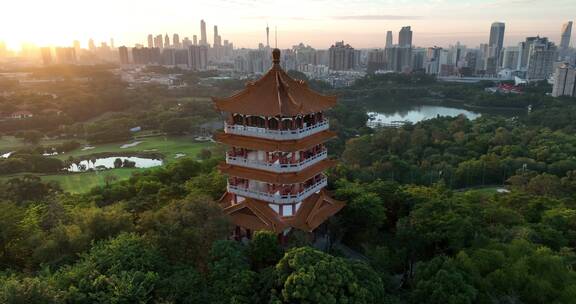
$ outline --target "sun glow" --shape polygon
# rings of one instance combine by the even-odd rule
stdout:
[[[567,9],[555,10],[557,6],[535,3],[528,5],[519,5],[522,0],[474,1],[447,0],[443,1],[421,0],[403,1],[355,0],[351,9],[349,1],[270,0],[263,1],[245,0],[111,0],[89,1],[65,0],[3,0],[0,4],[0,41],[4,41],[11,49],[19,49],[23,43],[31,43],[37,46],[62,45],[70,46],[73,40],[80,40],[83,48],[91,37],[97,43],[114,38],[118,45],[132,46],[136,43],[144,43],[147,34],[179,33],[184,38],[199,33],[199,20],[206,19],[210,36],[214,24],[218,25],[222,37],[241,47],[254,47],[265,40],[264,31],[266,23],[278,27],[279,47],[289,47],[300,42],[308,43],[317,48],[325,48],[335,41],[343,39],[357,47],[377,47],[382,45],[387,30],[398,31],[403,25],[412,25],[415,32],[414,41],[419,46],[444,45],[458,41],[474,46],[486,41],[489,24],[495,20],[505,21],[507,25],[506,43],[514,44],[525,36],[538,34],[557,39],[562,20],[569,20],[571,12],[576,9],[576,1],[557,0]]]

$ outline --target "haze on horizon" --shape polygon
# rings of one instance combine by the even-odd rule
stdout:
[[[400,27],[407,25],[413,26],[415,46],[447,46],[458,41],[471,47],[487,42],[491,23],[495,21],[506,22],[505,45],[515,44],[528,36],[539,35],[548,37],[553,41],[559,41],[561,23],[575,19],[576,0],[555,0],[551,1],[529,0],[326,0],[207,0],[189,1],[167,0],[128,0],[122,1],[102,0],[96,5],[80,5],[74,0],[9,0],[3,2],[0,7],[4,13],[0,21],[0,41],[6,42],[9,48],[18,49],[22,43],[32,43],[39,46],[54,45],[71,45],[73,40],[80,40],[84,48],[89,38],[93,38],[96,43],[114,38],[116,45],[132,46],[137,43],[145,44],[147,34],[178,33],[181,38],[200,34],[200,19],[207,21],[208,38],[211,44],[213,26],[217,24],[222,38],[233,42],[236,47],[257,47],[258,43],[265,42],[265,26],[270,24],[272,45],[274,40],[274,27],[278,28],[278,46],[284,49],[302,41],[317,48],[328,48],[334,41],[343,40],[357,48],[383,47],[387,30],[393,31],[395,41]]]

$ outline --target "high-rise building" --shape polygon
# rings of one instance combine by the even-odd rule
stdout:
[[[154,42],[154,47],[157,48],[161,49],[164,48],[163,36],[161,34],[156,36],[155,35]]]
[[[147,44],[148,48],[150,48],[154,47],[154,39],[152,34],[149,34],[147,37]]]
[[[198,45],[197,35],[193,35],[193,45]]]
[[[412,48],[410,47],[393,46],[385,49],[385,53],[386,69],[390,71],[401,72],[410,72],[412,68]]]
[[[91,51],[95,51],[96,49],[96,47],[93,39],[91,37],[88,42],[88,49]]]
[[[75,54],[78,56],[80,53],[81,48],[80,41],[76,40],[74,40],[73,43],[73,47],[75,51]]]
[[[572,97],[576,96],[576,68],[566,65],[562,65],[557,67],[554,75],[554,84],[552,94],[552,96],[556,97],[563,96],[568,96]]]
[[[489,38],[488,49],[486,59],[486,73],[490,75],[496,75],[498,68],[501,64],[501,60],[503,45],[505,30],[505,23],[501,22],[494,22],[491,26],[490,34]]]
[[[185,37],[182,41],[182,47],[187,49],[189,47],[192,45],[193,45],[191,40],[187,37]]]
[[[273,52],[273,66],[264,76],[242,92],[227,98],[214,98],[215,107],[220,111],[228,113],[224,132],[216,135],[218,141],[230,147],[226,157],[226,163],[220,167],[221,172],[228,176],[227,191],[219,203],[236,227],[234,235],[237,239],[250,236],[252,231],[267,230],[284,236],[292,229],[297,229],[307,232],[311,232],[344,207],[344,203],[332,199],[324,189],[328,183],[324,171],[335,165],[335,161],[328,160],[325,142],[334,136],[329,127],[325,112],[336,105],[336,98],[321,95],[313,91],[305,84],[288,76],[280,66],[281,53],[277,48]]]
[[[503,53],[502,68],[516,70],[518,67],[520,61],[521,51],[519,46],[510,46],[505,48],[504,49]]]
[[[167,33],[166,32],[164,39],[164,46],[165,48],[169,48],[171,46],[170,41],[170,39]]]
[[[400,30],[399,35],[398,46],[403,47],[412,47],[412,41],[413,33],[410,26],[405,26]]]
[[[526,78],[530,80],[544,80],[551,76],[553,72],[553,65],[557,58],[557,47],[545,37],[541,38],[537,37],[538,39],[532,41],[528,54],[528,60]]]
[[[119,56],[119,60],[121,65],[125,65],[129,64],[129,60],[128,49],[126,46],[122,46],[118,48]]]
[[[179,35],[176,33],[174,33],[173,36],[173,40],[172,42],[174,47],[178,48],[179,46],[180,48],[180,42]]]
[[[204,46],[207,45],[208,45],[207,39],[206,28],[206,24],[204,20],[202,20],[200,21],[201,33],[201,38],[199,44]]]
[[[132,48],[132,53],[133,63],[142,65],[149,64],[159,64],[160,62],[160,48]]]
[[[57,47],[55,50],[56,58],[58,63],[65,64],[72,64],[76,63],[76,56],[75,51],[73,47]]]
[[[393,46],[393,32],[391,31],[387,31],[386,42],[386,43],[385,47],[388,48]]]
[[[561,40],[559,48],[559,55],[561,60],[564,60],[569,53],[570,41],[572,33],[572,28],[573,22],[569,21],[562,26],[561,35]]]
[[[191,69],[196,70],[206,70],[208,62],[208,46],[204,45],[194,45],[189,47],[189,65]]]
[[[270,47],[269,40],[269,28],[267,23],[266,30],[266,46],[269,47]]]
[[[213,36],[213,46],[215,47],[220,46],[219,40],[218,29],[217,25],[214,25]]]
[[[329,68],[332,70],[351,70],[355,68],[355,62],[356,64],[355,56],[356,54],[354,48],[348,44],[344,44],[344,40],[339,42],[337,42],[329,48]]]
[[[52,56],[52,52],[50,47],[45,47],[41,48],[41,54],[42,60],[44,65],[51,65],[53,62]]]
[[[110,48],[114,48],[115,44],[114,43],[114,39],[112,38],[110,38]]]

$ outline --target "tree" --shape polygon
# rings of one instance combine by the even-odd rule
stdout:
[[[114,161],[114,168],[121,168],[123,164],[123,163],[122,159],[118,158],[117,157]]]
[[[256,296],[254,289],[256,274],[250,270],[250,265],[243,248],[239,243],[232,241],[221,241],[215,241],[210,253],[209,273],[208,277],[210,297],[210,303],[224,304],[233,303],[254,303]]]
[[[210,150],[205,148],[201,150],[198,155],[198,158],[202,160],[206,160],[212,157],[212,154]]]
[[[446,304],[470,304],[475,302],[478,292],[474,287],[467,282],[466,274],[458,269],[453,260],[444,256],[439,256],[426,263],[423,263],[417,266],[417,273],[415,281],[415,287],[411,297],[412,303]]]
[[[164,254],[171,259],[176,261],[196,263],[200,267],[205,267],[207,256],[213,242],[226,237],[230,231],[227,217],[223,214],[221,208],[207,197],[203,196],[196,196],[181,200],[174,201],[156,212],[150,211],[143,214],[140,227],[146,234],[149,239],[153,241]]]
[[[5,278],[0,277],[0,303],[9,304],[26,304],[30,303],[41,304],[51,304],[62,303],[61,292],[55,289],[48,278],[37,277],[27,278],[20,278],[13,276]]]
[[[123,234],[114,239],[96,244],[88,254],[83,255],[81,260],[73,265],[62,268],[55,276],[58,287],[65,292],[64,298],[67,303],[101,303],[102,301],[112,303],[145,303],[150,301],[159,279],[158,273],[161,269],[162,262],[158,253],[155,249],[146,243],[144,239],[134,234]]]
[[[275,267],[277,279],[276,288],[272,295],[271,303],[377,303],[383,299],[377,297],[384,294],[382,283],[374,272],[368,268],[359,269],[342,259],[321,252],[308,247],[290,249]],[[367,270],[372,272],[368,274],[363,274],[362,278],[368,277],[374,281],[367,285],[365,281],[359,277],[361,272]]]
[[[250,242],[248,250],[248,254],[253,265],[255,269],[262,269],[269,266],[275,265],[279,261],[283,254],[282,249],[279,245],[278,238],[276,234],[272,232],[268,231],[257,231]]]
[[[167,133],[173,135],[180,135],[185,133],[189,131],[190,129],[190,122],[188,119],[184,118],[173,118],[168,120],[162,124],[162,130]]]
[[[23,139],[26,143],[33,144],[38,144],[41,139],[42,139],[43,135],[43,134],[38,131],[33,130],[31,131],[26,131],[18,133],[18,136]]]

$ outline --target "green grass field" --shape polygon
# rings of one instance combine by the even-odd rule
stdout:
[[[164,164],[175,161],[178,154],[182,154],[186,157],[196,158],[199,152],[204,148],[211,149],[215,144],[211,142],[195,142],[192,137],[187,136],[177,137],[158,136],[154,137],[137,139],[131,142],[140,141],[138,145],[126,148],[120,148],[122,145],[132,143],[127,142],[93,145],[94,149],[86,150],[78,149],[55,157],[62,159],[66,159],[71,156],[76,157],[84,156],[96,153],[109,152],[158,152],[164,155]],[[87,191],[96,186],[105,184],[104,177],[111,174],[117,177],[117,180],[124,180],[129,178],[134,172],[146,170],[136,168],[134,169],[114,169],[97,172],[88,172],[69,174],[37,175],[46,181],[55,181],[59,183],[63,190],[72,193],[82,193]],[[19,140],[12,137],[2,137],[0,140],[0,152],[6,150],[6,152],[12,151],[23,145]],[[17,173],[16,175],[4,176],[0,177],[0,182],[23,175]],[[47,146],[51,143],[44,141],[40,144]]]
[[[183,154],[188,157],[196,157],[199,152],[205,148],[211,148],[214,144],[210,142],[195,142],[192,137],[188,136],[175,137],[161,136],[153,137],[137,139],[130,142],[110,143],[111,144],[94,145],[94,149],[86,150],[79,149],[57,156],[59,159],[66,159],[71,156],[76,157],[84,156],[97,153],[108,152],[158,152],[165,155],[165,161],[169,162],[176,159],[177,154]],[[122,145],[132,143],[135,142],[142,142],[135,146],[125,148],[121,148]]]

